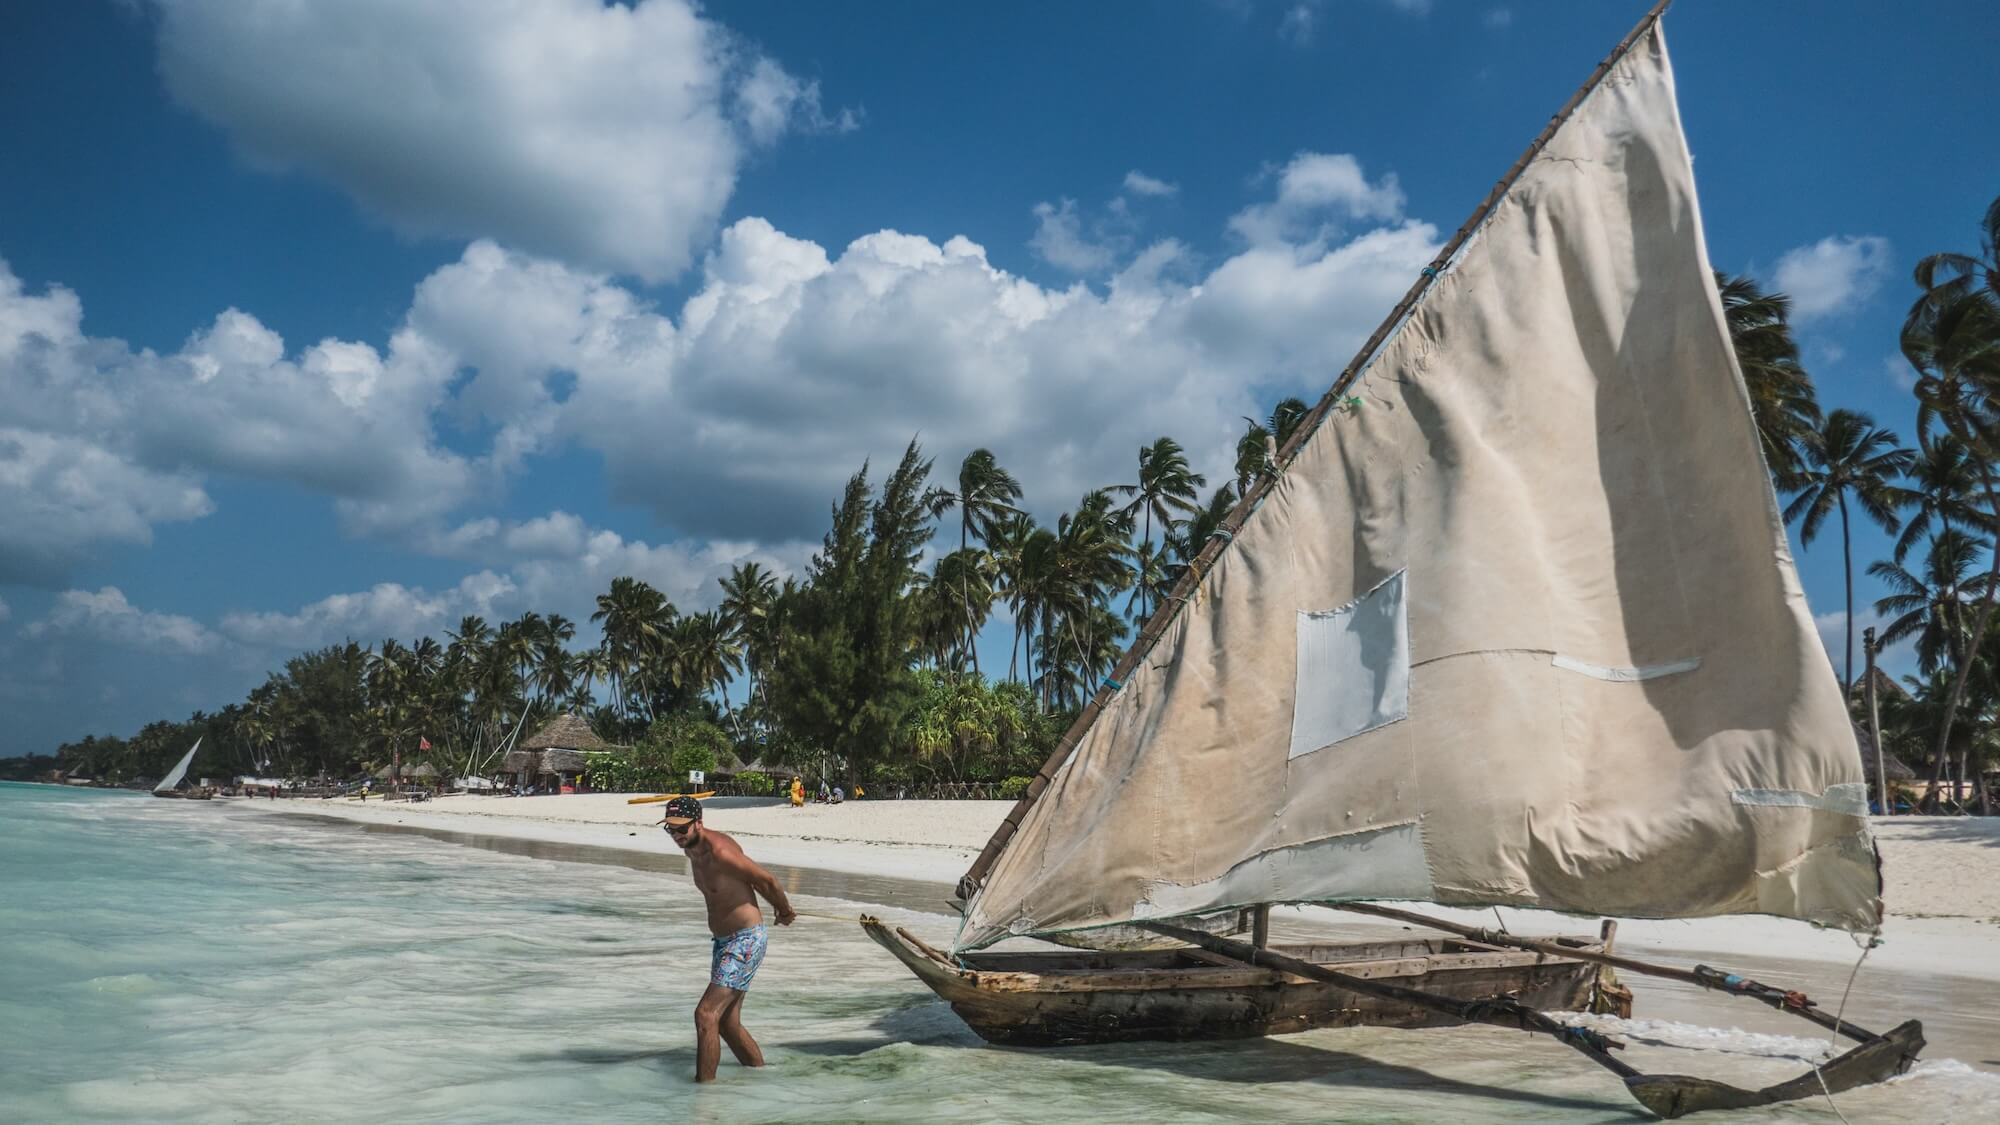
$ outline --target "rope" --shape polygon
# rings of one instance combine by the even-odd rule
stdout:
[[[1829,1052],[1837,1051],[1839,1028],[1844,1016],[1844,1010],[1854,982],[1862,965],[1873,948],[1881,943],[1879,928],[1863,947],[1844,988],[1829,1039]],[[1852,1125],[1836,1103],[1824,1077],[1818,1062],[1814,1061],[1812,1065],[1814,1074],[1830,1107],[1844,1125]]]

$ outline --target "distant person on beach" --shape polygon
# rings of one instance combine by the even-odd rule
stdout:
[[[793,777],[790,788],[790,806],[796,808],[803,807],[805,800],[805,792],[802,779],[798,777]]]
[[[706,1083],[715,1080],[722,1041],[727,1043],[738,1062],[751,1068],[764,1065],[761,1050],[739,1020],[747,990],[767,951],[767,933],[756,897],[761,894],[773,906],[777,925],[788,925],[797,918],[783,890],[769,873],[750,859],[731,837],[701,825],[702,809],[695,799],[681,796],[667,803],[662,825],[689,859],[690,875],[705,899],[709,927],[713,936],[710,982],[696,1007],[696,1082]]]

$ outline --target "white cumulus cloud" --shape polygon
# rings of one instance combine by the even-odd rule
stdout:
[[[79,480],[70,494],[104,499],[66,509],[73,528],[45,538],[80,558],[102,543],[143,540],[155,523],[205,514],[209,477],[283,481],[333,501],[347,529],[515,575],[530,560],[580,559],[599,534],[566,514],[510,523],[489,512],[539,455],[579,448],[600,455],[614,500],[649,508],[678,550],[816,539],[843,480],[866,458],[883,470],[915,435],[948,469],[972,447],[990,447],[1025,480],[1037,510],[1051,517],[1089,488],[1129,479],[1138,446],[1171,434],[1215,481],[1228,472],[1239,419],[1285,394],[1317,395],[1437,245],[1430,225],[1396,219],[1347,238],[1338,229],[1401,212],[1393,177],[1369,181],[1349,156],[1295,159],[1255,211],[1266,219],[1253,244],[1205,269],[1179,242],[1160,240],[1105,268],[1101,286],[1045,287],[996,267],[977,243],[880,230],[832,250],[751,217],[728,226],[706,258],[694,290],[677,309],[664,309],[604,275],[479,241],[422,281],[386,347],[331,339],[294,350],[247,311],[227,310],[166,356],[83,333],[80,301],[62,289],[32,297],[0,266],[0,398],[14,407],[12,445],[0,439],[0,512],[31,513],[46,502],[55,465]],[[0,543],[0,565],[59,573],[11,540]],[[59,442],[100,451],[97,462],[57,451]],[[608,558],[635,549],[623,540],[594,550]],[[319,619],[331,623],[356,610],[322,606]],[[479,438],[442,443],[445,427]]]
[[[224,615],[219,625],[220,632],[241,643],[297,651],[349,640],[368,645],[388,636],[409,640],[425,635],[438,635],[457,607],[482,604],[478,595],[485,595],[483,604],[490,606],[492,597],[509,589],[504,581],[496,584],[482,573],[467,577],[452,594],[434,594],[395,583],[380,583],[364,591],[331,595],[293,612],[235,612]],[[484,612],[469,607],[464,612]]]
[[[1391,221],[1400,217],[1406,200],[1393,173],[1371,183],[1354,155],[1304,152],[1276,171],[1277,187],[1275,199],[1248,207],[1231,218],[1229,228],[1251,245],[1320,242],[1339,233],[1352,221]]]
[[[1028,244],[1038,257],[1052,265],[1075,274],[1095,273],[1109,267],[1115,259],[1116,248],[1107,241],[1094,239],[1085,232],[1074,200],[1064,198],[1058,204],[1038,203],[1033,210],[1038,228]]]
[[[1779,260],[1773,277],[1777,290],[1791,296],[1793,319],[1801,323],[1851,309],[1872,295],[1890,272],[1890,244],[1880,236],[1832,236],[1786,252]]]
[[[1172,196],[1179,191],[1178,185],[1149,175],[1137,169],[1128,171],[1123,181],[1124,190],[1133,195],[1145,197],[1157,197]]]
[[[489,237],[568,261],[657,281],[679,274],[709,240],[751,147],[770,143],[794,125],[817,129],[852,128],[853,113],[825,116],[816,84],[799,81],[683,0],[640,0],[628,5],[589,0],[355,0],[315,4],[284,0],[153,0],[159,12],[158,69],[174,97],[223,128],[252,162],[275,169],[296,168],[329,180],[402,230],[424,234]]]
[[[0,429],[0,525],[36,531],[0,537],[0,579],[58,585],[67,569],[105,543],[149,543],[153,525],[201,518],[213,509],[204,481],[212,474],[288,482],[336,499],[359,517],[372,508],[394,513],[405,522],[460,505],[493,468],[442,449],[430,425],[457,367],[417,331],[398,331],[384,353],[366,344],[326,339],[295,354],[253,315],[231,308],[194,332],[179,351],[163,355],[83,332],[81,300],[60,286],[36,296],[0,260],[0,397],[9,407]]]
[[[118,647],[169,654],[202,654],[214,651],[221,643],[214,633],[190,617],[146,611],[132,605],[118,587],[106,586],[95,592],[74,589],[61,592],[46,617],[25,627],[24,632],[35,639],[51,635],[77,635]]]

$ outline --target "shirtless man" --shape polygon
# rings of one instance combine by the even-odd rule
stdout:
[[[760,1048],[740,1022],[740,1012],[751,981],[764,956],[768,939],[756,895],[761,894],[774,907],[776,924],[789,925],[796,917],[782,888],[767,871],[747,857],[733,838],[701,825],[702,808],[695,799],[680,796],[667,804],[662,825],[688,858],[693,881],[704,896],[713,942],[711,980],[695,1010],[697,1047],[696,1082],[713,1082],[719,1064],[720,1042],[726,1042],[740,1064],[760,1068],[764,1063]]]

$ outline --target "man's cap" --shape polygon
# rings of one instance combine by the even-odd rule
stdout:
[[[693,797],[681,796],[669,801],[665,806],[662,824],[686,823],[692,821],[701,821],[702,811],[700,804]]]

